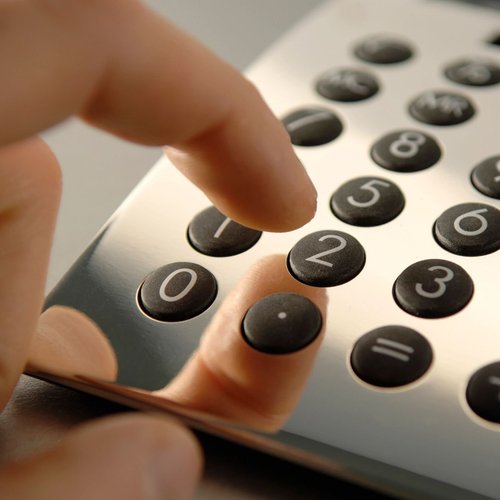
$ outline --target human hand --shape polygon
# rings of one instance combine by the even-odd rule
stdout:
[[[3,73],[0,83],[0,99],[4,126],[0,132],[0,270],[3,278],[0,282],[0,404],[5,405],[24,366],[44,299],[44,283],[61,188],[60,169],[47,146],[34,135],[74,113],[94,125],[124,138],[145,144],[170,145],[165,149],[178,168],[205,192],[224,213],[243,224],[266,230],[282,231],[298,227],[311,218],[315,209],[315,192],[289,143],[287,134],[265,106],[255,89],[239,74],[186,35],[133,0],[66,1],[48,0],[5,0],[0,3],[0,57]],[[0,495],[4,498],[64,498],[68,496],[87,498],[184,498],[191,494],[199,474],[201,461],[198,446],[187,430],[172,422],[143,415],[115,417],[83,427],[46,454],[0,472]]]

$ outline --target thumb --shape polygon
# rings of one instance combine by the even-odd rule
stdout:
[[[68,498],[75,500],[121,500],[186,499],[191,497],[200,475],[202,462],[200,449],[195,439],[187,429],[169,420],[136,414],[110,417],[85,425],[69,435],[54,448],[28,461],[9,466],[0,472],[0,497],[15,500],[60,500]]]

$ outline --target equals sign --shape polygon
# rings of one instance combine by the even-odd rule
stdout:
[[[371,347],[371,351],[391,357],[403,362],[410,362],[410,355],[414,353],[414,349],[408,345],[387,339],[381,338],[377,338],[376,343],[379,345],[374,345]],[[500,384],[500,377],[499,380],[499,386]]]

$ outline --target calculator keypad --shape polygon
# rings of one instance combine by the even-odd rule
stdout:
[[[473,117],[476,111],[474,106],[469,98],[463,95],[452,92],[429,90],[414,98],[409,107],[409,111],[412,117],[421,122],[432,125],[443,126],[457,125],[466,121]]]
[[[471,409],[479,416],[489,421],[496,423],[500,423],[500,362],[494,362],[477,370],[469,380],[466,392],[467,401]]]
[[[477,190],[483,194],[491,198],[500,199],[500,155],[496,155],[484,160],[474,167],[471,174],[471,179],[472,183]]]
[[[374,76],[367,72],[353,69],[332,69],[321,75],[316,84],[316,90],[322,96],[330,100],[345,102],[352,102],[364,100],[369,98],[377,93],[379,89],[379,85],[377,80]]]
[[[386,169],[399,172],[413,172],[426,169],[437,163],[441,157],[441,150],[436,140],[429,135],[417,130],[400,130],[389,133],[377,140],[371,149],[371,157],[378,165]]]
[[[379,35],[367,37],[355,46],[354,53],[358,58],[366,62],[377,64],[393,64],[402,62],[412,57],[413,51],[409,44],[402,40],[396,38]]]
[[[218,288],[216,280],[212,273],[205,268],[197,264],[189,262],[177,262],[163,266],[149,274],[144,280],[139,289],[138,302],[145,313],[152,318],[160,321],[171,322],[183,321],[197,316],[206,310],[212,304],[216,297]]]
[[[310,300],[303,296],[293,293],[275,293],[261,299],[248,310],[242,322],[242,335],[246,342],[256,350],[269,354],[288,354],[303,349],[314,341],[320,333],[323,321],[318,307]]]
[[[459,255],[470,256],[477,256],[492,253],[500,249],[500,211],[490,205],[479,203],[464,203],[449,208],[439,216],[434,225],[434,235],[437,242],[448,251]]]
[[[332,195],[330,203],[332,211],[339,219],[349,224],[359,226],[374,226],[386,223],[398,216],[404,208],[405,200],[402,192],[392,181],[378,177],[361,177],[349,181],[340,186]]]
[[[472,59],[466,59],[453,63],[446,67],[445,72],[446,77],[455,82],[463,85],[474,86],[489,86],[494,85],[500,82],[500,66],[492,62]]]
[[[440,259],[428,259],[413,264],[403,271],[395,281],[393,292],[396,302],[403,310],[415,316],[427,318],[438,318],[448,316],[457,312],[464,308],[471,299],[474,289],[473,281],[463,268],[452,262]]]
[[[414,330],[400,325],[390,325],[381,327],[371,331],[362,336],[356,343],[351,354],[351,366],[356,375],[365,382],[372,385],[386,388],[403,386],[419,379],[430,367],[433,357],[432,349],[429,343],[421,334]]]
[[[292,276],[303,283],[313,286],[324,287],[336,286],[348,282],[361,272],[365,263],[365,251],[356,238],[344,232],[324,230],[309,234],[296,243],[289,253],[288,258],[288,266]]]
[[[325,108],[313,107],[306,107],[294,111],[285,116],[282,121],[290,136],[292,144],[306,147],[323,145],[332,141],[340,135],[343,129],[342,123],[335,113]]]
[[[195,216],[188,227],[188,239],[192,246],[198,251],[206,255],[221,257],[225,257],[239,254],[247,250],[257,243],[261,236],[262,232],[243,226],[227,217],[214,207],[209,207]]]

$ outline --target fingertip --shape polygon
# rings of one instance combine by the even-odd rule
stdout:
[[[86,424],[70,434],[54,448],[28,461],[4,470],[0,476],[0,497],[5,498],[43,498],[60,499],[70,497],[75,500],[91,498],[95,500],[142,500],[146,498],[153,500],[167,498],[177,500],[183,500],[191,497],[200,478],[202,467],[202,459],[200,447],[191,432],[173,420],[158,416],[139,414],[128,414],[106,418]]]

